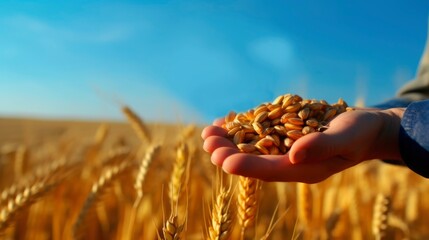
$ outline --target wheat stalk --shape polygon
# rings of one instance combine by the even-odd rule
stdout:
[[[413,223],[418,219],[419,213],[419,195],[420,195],[417,189],[412,189],[407,195],[407,199],[405,207],[405,217],[408,223]]]
[[[300,224],[300,226],[304,228],[308,228],[310,225],[312,216],[311,205],[311,189],[309,184],[303,183],[298,183],[296,184],[297,190],[297,210],[298,220]]]
[[[19,180],[24,174],[26,170],[28,163],[28,148],[24,145],[22,145],[16,150],[14,162],[15,179]]]
[[[107,124],[101,124],[97,129],[91,144],[88,147],[86,154],[86,163],[91,167],[87,168],[90,169],[94,167],[98,164],[101,164],[99,158],[100,152],[101,154],[101,149],[103,145],[106,141],[109,129]]]

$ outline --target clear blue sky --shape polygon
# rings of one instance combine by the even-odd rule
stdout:
[[[364,97],[366,104],[375,104],[394,96],[397,88],[414,76],[426,40],[429,1],[342,1],[338,0],[324,1],[256,1],[36,1],[5,1],[0,2],[0,116],[25,116],[98,119],[103,118],[122,119],[117,102],[127,103],[146,119],[208,123],[214,118],[225,115],[229,110],[243,111],[283,93],[296,93],[308,98],[327,99],[330,103],[342,97],[351,104],[359,97]]]

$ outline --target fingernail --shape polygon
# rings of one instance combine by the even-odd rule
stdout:
[[[305,160],[306,156],[307,155],[305,150],[300,150],[302,151],[298,151],[291,160],[292,163],[295,164],[299,163]]]

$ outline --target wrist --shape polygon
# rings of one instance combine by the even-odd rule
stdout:
[[[395,161],[399,164],[403,164],[402,159],[399,149],[399,131],[401,123],[402,118],[405,110],[404,108],[392,108],[390,109],[382,110],[377,113],[382,120],[382,124],[375,144],[376,148],[373,152],[377,155],[373,158],[380,158],[384,160],[390,160]]]

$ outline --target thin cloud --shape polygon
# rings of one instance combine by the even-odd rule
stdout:
[[[95,26],[89,27],[81,24],[63,23],[60,27],[50,22],[30,15],[18,14],[19,15],[14,15],[3,18],[3,24],[10,27],[15,32],[21,33],[34,37],[34,40],[38,40],[43,43],[48,43],[50,47],[54,44],[65,44],[68,42],[95,43],[114,43],[129,40],[134,34],[134,27],[128,23],[127,24],[115,23],[103,23],[102,21],[94,22],[89,19],[82,21]]]
[[[28,15],[12,15],[14,16],[5,17],[3,20],[4,23],[11,26],[16,27],[16,30],[21,31],[28,31],[40,34],[50,33],[53,29],[45,22],[39,19],[37,19]]]
[[[265,37],[257,40],[253,42],[249,45],[249,50],[251,54],[254,58],[274,67],[276,70],[288,68],[294,63],[293,52],[293,47],[291,43],[286,38],[280,37],[275,37],[269,36],[271,37]]]

